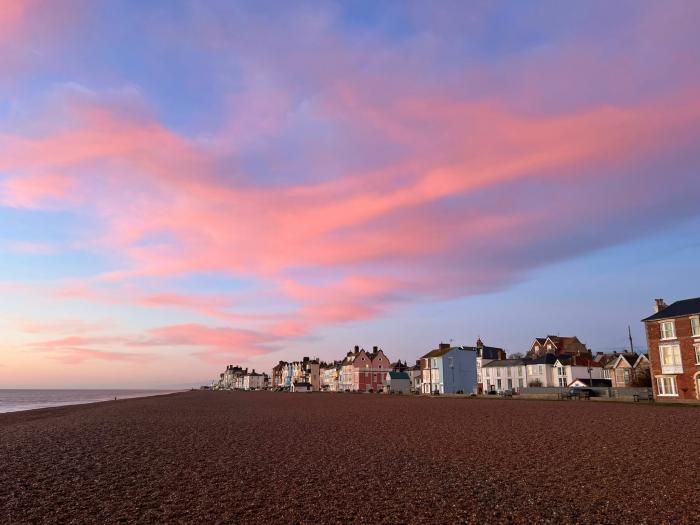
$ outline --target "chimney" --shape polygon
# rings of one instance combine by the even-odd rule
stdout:
[[[476,342],[476,348],[482,349],[484,348],[484,344],[482,340],[481,340],[479,336]]]
[[[354,346],[354,351],[357,352],[359,351],[359,346],[357,345]]]
[[[375,354],[378,350],[378,346],[373,346],[373,351]]]
[[[655,300],[655,313],[657,313],[666,308],[667,306],[663,299],[659,298]]]
[[[441,350],[445,349],[449,349],[451,347],[450,343],[440,343],[439,348]]]

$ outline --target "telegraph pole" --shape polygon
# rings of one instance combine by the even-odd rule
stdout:
[[[633,354],[634,353],[633,338],[632,340],[631,328],[629,324],[628,326],[628,334],[630,345],[630,350]]]

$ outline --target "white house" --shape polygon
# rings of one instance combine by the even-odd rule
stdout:
[[[521,359],[505,359],[501,360],[492,360],[482,366],[482,373],[485,392],[502,392],[506,390],[518,390],[527,386],[527,373],[525,360]]]

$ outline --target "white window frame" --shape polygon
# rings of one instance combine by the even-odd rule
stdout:
[[[700,365],[700,343],[696,343],[694,346],[695,354],[695,360],[697,365]]]
[[[695,337],[700,337],[700,317],[696,316],[692,316],[690,320],[691,320],[691,328],[692,336]]]
[[[680,349],[680,344],[668,344],[666,345],[660,345],[659,347],[660,361],[662,366],[678,366],[682,365],[682,361]],[[666,359],[667,356],[673,356],[670,360]],[[669,352],[670,349],[673,352]]]
[[[676,376],[657,376],[657,387],[658,395],[662,397],[678,397],[677,389]],[[671,387],[667,392],[666,385],[667,387],[666,380]]]
[[[671,340],[676,338],[675,321],[673,320],[665,320],[660,322],[660,326],[661,340]],[[663,328],[669,324],[671,328],[670,333]]]

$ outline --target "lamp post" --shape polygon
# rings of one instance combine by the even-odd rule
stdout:
[[[592,368],[590,364],[590,362],[588,366],[589,380],[589,387],[593,388],[592,379]]]

